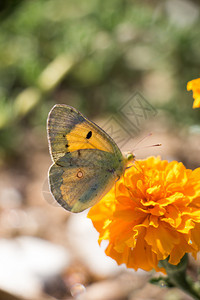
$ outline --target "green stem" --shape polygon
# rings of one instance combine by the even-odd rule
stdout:
[[[200,300],[200,294],[195,290],[194,285],[192,282],[188,281],[187,277],[186,276],[186,271],[188,260],[188,256],[186,253],[178,265],[173,265],[168,262],[168,259],[166,259],[162,261],[159,262],[159,265],[164,268],[165,268],[166,271],[170,281],[173,285],[177,287],[189,295],[194,299],[196,300]]]

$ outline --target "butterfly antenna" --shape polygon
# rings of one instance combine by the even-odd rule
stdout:
[[[149,148],[153,147],[162,146],[162,144],[158,143],[159,144],[155,144],[146,146],[139,148],[135,148],[134,151],[137,150],[144,149],[145,148]]]
[[[158,146],[159,146],[163,145],[159,143],[157,144],[146,146],[139,148],[134,148],[134,152],[136,150],[139,150],[145,148],[153,147]],[[145,136],[135,144],[135,147],[143,141],[154,134],[150,133]]]
[[[138,141],[135,145],[136,146],[146,139],[147,138],[153,135],[151,134],[153,133],[150,133],[148,134]]]

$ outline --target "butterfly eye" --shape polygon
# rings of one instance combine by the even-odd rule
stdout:
[[[77,174],[78,179],[79,178],[82,178],[83,177],[83,173],[80,169]]]
[[[86,139],[90,139],[92,135],[92,131],[89,131],[87,134]]]

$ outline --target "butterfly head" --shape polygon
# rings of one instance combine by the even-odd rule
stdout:
[[[127,162],[127,163],[131,161],[134,161],[135,157],[136,156],[132,153],[128,152],[124,154],[125,158]]]

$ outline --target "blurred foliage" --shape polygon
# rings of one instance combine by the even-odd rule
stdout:
[[[48,111],[52,105],[59,102],[73,105],[89,116],[99,115],[103,111],[109,112],[116,111],[122,101],[128,98],[131,93],[138,89],[143,93],[148,101],[157,108],[169,111],[177,121],[187,124],[198,124],[200,115],[199,110],[192,110],[192,94],[186,91],[186,82],[200,76],[200,5],[198,1],[180,0],[153,1],[137,0],[87,0],[26,0],[10,1],[0,3],[0,133],[0,156],[16,152],[19,144],[23,139],[23,128],[34,128],[40,125],[44,128]]]

